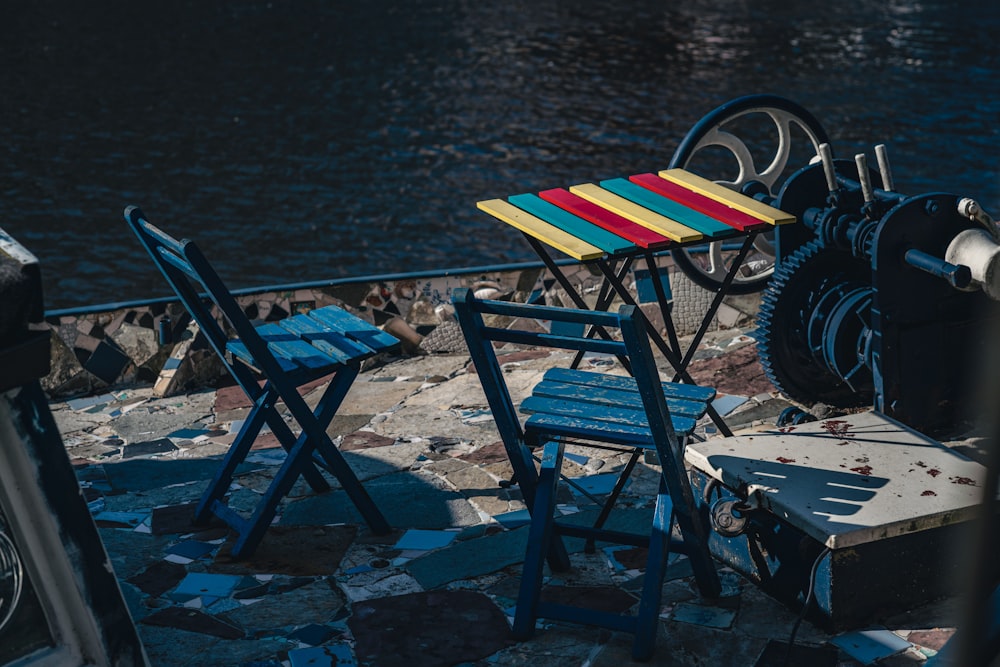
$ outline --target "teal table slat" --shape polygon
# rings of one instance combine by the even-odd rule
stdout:
[[[708,237],[717,237],[730,236],[739,232],[735,228],[683,205],[623,178],[617,178],[599,182],[602,187],[651,210],[697,230]]]
[[[536,195],[527,193],[508,197],[508,201],[519,208],[599,248],[608,254],[615,255],[640,250],[636,245],[623,238],[566,211],[553,204],[545,201]]]

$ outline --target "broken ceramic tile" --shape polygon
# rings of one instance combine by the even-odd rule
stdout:
[[[730,413],[738,407],[748,401],[748,397],[733,395],[721,395],[712,401],[712,405],[720,415],[724,416]]]
[[[144,512],[107,511],[102,511],[93,517],[99,527],[103,527],[134,528],[143,522],[150,515]]]
[[[869,665],[881,659],[903,652],[911,647],[911,643],[885,628],[873,628],[865,630],[851,632],[840,635],[830,640],[830,642],[855,659],[865,665]]]
[[[367,581],[362,581],[366,575],[358,575],[351,580],[350,584],[342,584],[343,591],[352,602],[357,602],[379,598],[385,598],[409,593],[420,592],[422,588],[416,579],[406,572],[383,574],[384,571],[377,571],[380,578]]]
[[[99,406],[105,405],[116,400],[114,395],[108,393],[95,396],[67,400],[66,402],[69,408],[75,411],[80,411]]]
[[[785,667],[789,665],[808,665],[812,667],[835,667],[838,663],[838,653],[835,648],[827,646],[818,647],[795,644],[789,649],[786,642],[771,639],[768,642],[752,667]]]
[[[200,573],[188,573],[174,591],[173,595],[184,596],[228,597],[241,581],[241,577],[236,575]]]
[[[175,628],[210,635],[227,639],[241,639],[245,634],[243,630],[199,610],[180,607],[171,607],[154,612],[140,621],[145,624]]]
[[[735,610],[688,603],[678,603],[675,607],[672,614],[672,620],[719,629],[730,629],[736,614]]]
[[[322,644],[341,632],[327,625],[314,624],[310,624],[299,628],[287,635],[288,639],[306,644],[314,647]]]
[[[612,491],[619,475],[612,473],[605,473],[573,478],[572,482],[591,495],[607,495]],[[570,486],[571,491],[575,494],[580,494],[579,489]],[[631,479],[626,483],[626,487],[631,483]]]
[[[173,506],[153,508],[151,518],[151,530],[154,535],[190,533],[200,529],[193,524],[194,512],[199,503],[193,502]]]
[[[182,428],[167,434],[166,437],[181,440],[192,440],[197,437],[205,435],[210,432],[208,429]]]
[[[140,573],[126,580],[148,595],[155,598],[160,596],[172,589],[184,578],[186,571],[183,566],[165,561],[157,561]]]
[[[180,556],[188,559],[195,560],[204,556],[211,552],[216,546],[209,544],[192,540],[188,540],[178,543],[168,548],[166,554]]]
[[[357,665],[350,648],[344,643],[331,646],[320,646],[301,649],[295,649],[288,652],[291,667],[319,667],[350,666]]]
[[[530,514],[527,509],[522,509],[492,516],[492,518],[503,526],[508,529],[512,529],[529,524],[531,520]]]
[[[626,547],[618,546],[616,547],[604,547],[604,553],[608,558],[608,562],[615,571],[616,572],[624,572],[626,569],[625,565],[618,560],[615,556],[615,552],[632,549],[636,547]]]
[[[176,445],[167,438],[160,438],[155,440],[139,442],[127,444],[121,449],[121,457],[124,459],[149,456],[176,451],[177,449]]]
[[[265,572],[298,576],[316,576],[329,574],[336,570],[342,558],[357,534],[358,529],[355,525],[323,526],[292,526],[276,525],[270,527],[254,552],[246,558],[232,559],[231,552],[235,540],[226,542],[220,549],[210,567],[211,571],[235,574],[247,574]]]
[[[405,532],[395,545],[395,549],[406,550],[427,551],[444,547],[451,543],[459,533],[454,531],[438,530],[428,530],[410,529]]]

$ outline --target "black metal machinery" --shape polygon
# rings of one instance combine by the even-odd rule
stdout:
[[[776,266],[763,297],[758,319],[758,354],[773,384],[793,399],[809,404],[819,401],[838,408],[870,403],[878,411],[922,431],[947,430],[976,410],[977,360],[984,359],[993,301],[1000,296],[1000,276],[995,269],[1000,253],[1000,236],[995,225],[973,200],[942,192],[909,196],[895,191],[884,146],[876,146],[879,170],[870,170],[864,153],[852,161],[834,160],[828,144],[822,144],[819,161],[798,171],[784,185],[775,204],[798,217],[801,224],[776,231]]]
[[[148,665],[148,660],[114,573],[39,381],[50,370],[50,330],[44,324],[41,274],[37,258],[0,227],[0,665],[23,667],[30,665],[103,665],[119,667]]]
[[[705,116],[688,134],[676,151],[670,166],[683,166],[795,215],[800,223],[778,228],[761,249],[764,270],[744,278],[745,292],[764,287],[757,325],[758,354],[768,377],[786,396],[806,406],[821,402],[838,409],[867,405],[920,431],[931,432],[949,429],[975,413],[977,393],[996,300],[1000,300],[1000,232],[974,200],[942,192],[908,196],[895,189],[884,145],[875,146],[878,168],[870,168],[863,153],[850,160],[834,159],[826,133],[813,116],[793,102],[770,95],[755,95],[731,101]],[[691,256],[675,257],[679,266],[702,286],[723,274],[724,252],[714,247],[705,253],[711,261],[698,268]],[[761,151],[739,123],[755,116],[767,119],[770,133],[778,132],[772,154],[759,169],[754,162]],[[699,153],[721,150],[739,168],[736,177],[722,179],[697,163]],[[791,170],[795,135],[807,138],[802,168]]]

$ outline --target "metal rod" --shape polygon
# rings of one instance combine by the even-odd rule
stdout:
[[[836,192],[839,188],[835,172],[831,146],[827,143],[822,143],[818,148],[818,152],[822,163],[828,189],[831,192]]]
[[[857,166],[859,182],[861,187],[865,203],[869,203],[874,201],[874,192],[871,183],[866,157],[864,153],[860,153],[855,156],[855,161]]]
[[[886,146],[882,144],[875,145],[875,151],[884,189],[885,191],[890,192],[894,190],[894,185],[887,154]]]

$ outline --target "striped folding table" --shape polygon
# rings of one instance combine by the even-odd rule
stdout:
[[[549,247],[580,262],[596,266],[604,279],[594,308],[607,311],[616,296],[629,305],[636,303],[623,281],[636,259],[642,260],[649,271],[667,334],[666,340],[650,325],[651,339],[675,370],[674,381],[694,383],[686,369],[749,251],[757,234],[795,221],[794,217],[761,201],[729,189],[683,169],[674,169],[552,189],[477,202],[478,208],[519,230],[578,308],[589,307],[548,251]],[[743,244],[686,351],[681,348],[658,269],[656,254],[667,249],[742,238]],[[724,421],[711,409],[711,417],[724,435],[731,434]]]

